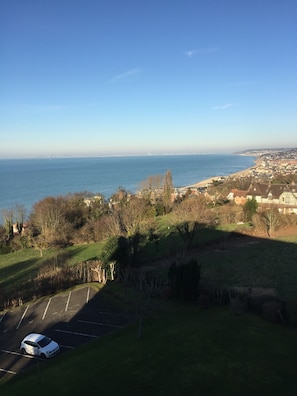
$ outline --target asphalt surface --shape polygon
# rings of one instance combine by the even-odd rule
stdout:
[[[59,294],[50,298],[45,298],[35,303],[24,305],[16,309],[2,313],[0,311],[0,379],[4,376],[13,376],[34,365],[39,365],[43,363],[43,359],[22,354],[20,350],[20,344],[23,338],[30,333],[34,332],[44,334],[56,341],[60,346],[62,354],[71,349],[76,348],[83,344],[123,327],[130,323],[133,319],[133,317],[117,310],[110,306],[101,294],[88,287],[84,287],[78,289]]]

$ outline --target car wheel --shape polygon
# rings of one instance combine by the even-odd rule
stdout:
[[[46,357],[44,353],[43,353],[40,355],[42,359],[45,359]]]
[[[22,347],[21,352],[22,354],[26,354],[26,350],[23,348]]]

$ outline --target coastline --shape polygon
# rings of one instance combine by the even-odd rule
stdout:
[[[6,187],[1,193],[0,202],[0,209],[12,208],[18,205],[23,205],[29,215],[35,203],[49,196],[57,196],[80,192],[100,193],[107,199],[113,195],[119,187],[123,188],[132,193],[137,192],[142,182],[152,175],[164,175],[167,169],[172,172],[175,188],[182,189],[188,185],[205,185],[205,179],[209,178],[210,183],[214,178],[208,177],[213,175],[218,176],[222,173],[226,175],[235,171],[249,167],[254,164],[254,158],[246,158],[231,154],[206,155],[176,155],[142,157],[112,158],[85,158],[50,160],[46,159],[2,161],[0,169],[0,179]]]
[[[200,181],[196,183],[189,185],[183,188],[203,188],[207,187],[213,183],[213,181],[217,181],[223,179],[232,178],[245,177],[249,176],[251,172],[257,170],[257,169],[259,165],[259,156],[255,156],[255,164],[252,166],[248,168],[231,174],[227,176],[216,176],[206,179]]]
[[[226,176],[217,176],[203,180],[193,184],[189,185],[183,188],[199,188],[207,187],[213,183],[213,181],[217,181],[221,179],[233,178],[240,177],[245,177],[249,175],[252,170],[256,170],[254,169],[258,166],[256,165],[252,167],[250,167],[248,168]]]

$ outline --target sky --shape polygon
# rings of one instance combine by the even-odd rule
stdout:
[[[297,147],[297,4],[295,0],[72,0],[0,0],[0,159],[11,158],[123,155],[143,155],[201,153],[229,153],[241,150],[261,148]]]

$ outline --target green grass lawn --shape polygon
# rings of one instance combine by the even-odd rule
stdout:
[[[202,311],[197,305],[167,302],[162,301],[160,305],[161,313],[153,315],[145,320],[142,337],[137,339],[137,324],[121,330],[90,343],[78,349],[64,353],[50,361],[43,362],[40,366],[15,377],[10,381],[0,384],[1,396],[36,394],[49,395],[123,395],[156,395],[187,396],[201,395],[210,396],[225,395],[229,396],[280,395],[295,396],[297,392],[296,368],[297,364],[297,330],[271,324],[252,314],[234,316],[227,308],[217,307]]]
[[[34,278],[42,264],[49,259],[64,255],[67,262],[71,265],[96,258],[100,250],[103,243],[95,243],[89,244],[68,247],[65,249],[51,249],[43,251],[43,255],[41,258],[39,251],[32,249],[25,249],[4,255],[0,255],[0,288],[15,289],[19,287],[23,283]]]
[[[225,246],[230,230],[222,230],[206,229],[198,235],[197,242],[202,249],[195,250],[195,257],[201,265],[201,280],[203,284],[213,285],[220,288],[228,288],[236,286],[273,288],[284,298],[297,299],[297,273],[296,269],[297,259],[297,237],[293,235],[285,238],[273,239],[255,238],[248,244],[240,246],[240,243],[233,247],[232,243]],[[89,244],[72,246],[62,250],[52,249],[43,252],[42,258],[37,250],[27,249],[0,256],[0,289],[7,290],[19,288],[23,283],[35,277],[39,269],[46,260],[57,257],[64,257],[70,265],[97,258],[104,243]],[[176,252],[181,251],[183,246],[181,239],[176,233],[169,230],[163,225],[164,236],[160,240],[158,250],[152,242],[144,248],[140,255],[140,261],[146,265],[153,266],[158,270],[158,265],[164,261],[170,264],[176,260]],[[216,240],[221,241],[209,249],[202,248],[209,243]],[[166,269],[163,275],[166,276]]]
[[[204,395],[240,395],[247,396],[278,395],[297,396],[296,368],[297,364],[297,330],[266,322],[259,317],[248,313],[235,317],[227,308],[217,307],[203,311],[196,305],[160,300],[154,301],[152,313],[145,321],[142,338],[137,339],[137,324],[97,340],[79,349],[65,353],[25,373],[18,375],[6,383],[0,382],[1,396],[30,394],[57,395],[94,395],[100,393],[107,395]],[[281,295],[292,299],[297,298],[297,238],[293,236],[279,239],[254,239],[248,244],[228,244],[228,232],[207,230],[199,239],[202,245],[221,236],[221,241],[215,245],[196,250],[195,255],[201,266],[201,282],[225,288],[236,286],[275,288]],[[65,250],[47,250],[41,258],[38,252],[30,249],[0,256],[0,289],[18,287],[24,282],[33,278],[44,261],[64,253],[69,265],[96,258],[103,244],[90,244],[70,247]],[[175,256],[165,257],[178,240],[178,235],[169,230],[160,243],[160,250],[154,253],[155,246],[148,246],[151,256],[147,255],[148,261],[158,263],[154,258],[163,257],[173,261]],[[102,287],[100,291],[114,300],[121,301],[121,292],[113,288]]]
[[[201,278],[204,283],[229,288],[234,286],[272,288],[284,299],[291,298],[297,298],[297,247],[296,243],[280,240],[258,239],[252,239],[250,243],[234,246],[228,245],[223,249],[218,248],[213,250],[208,250],[199,255],[198,259],[201,264]]]

